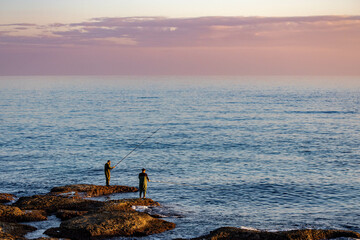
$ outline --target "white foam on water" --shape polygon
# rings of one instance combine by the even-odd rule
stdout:
[[[132,210],[133,209],[139,212],[144,212],[150,208],[146,206],[132,206]]]
[[[71,197],[75,197],[76,196],[76,192],[72,191],[73,192],[67,192],[59,194],[61,196]]]
[[[258,229],[250,227],[242,226],[241,225],[240,229],[254,231],[260,231]]]

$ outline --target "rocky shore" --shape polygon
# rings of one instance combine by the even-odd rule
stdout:
[[[102,201],[91,200],[86,198],[117,193],[136,192],[138,188],[123,186],[112,186],[108,187],[95,185],[80,184],[52,188],[49,194],[18,198],[16,202],[16,196],[0,192],[0,239],[9,240],[26,240],[25,235],[36,230],[36,228],[25,224],[26,222],[45,221],[51,215],[55,215],[62,221],[59,227],[46,229],[45,233],[50,238],[38,238],[38,240],[53,239],[72,239],[77,240],[110,238],[118,236],[133,237],[138,237],[161,233],[175,228],[175,224],[161,219],[156,215],[134,211],[133,206],[141,206],[156,207],[161,204],[150,199],[138,199],[140,198]],[[314,240],[339,238],[360,239],[360,234],[352,231],[332,230],[313,230],[307,229],[290,231],[272,232],[260,231],[226,227],[217,229],[207,235],[195,238],[192,240],[221,240],[225,239],[236,240]]]
[[[117,236],[145,236],[160,233],[175,228],[175,224],[158,218],[158,216],[152,216],[148,214],[135,211],[132,206],[159,206],[160,204],[150,199],[127,199],[104,201],[98,201],[86,199],[86,197],[91,197],[117,193],[136,192],[138,188],[122,186],[113,186],[107,187],[103,186],[80,184],[82,185],[71,185],[53,188],[48,194],[42,195],[36,195],[28,197],[22,197],[12,204],[8,204],[16,199],[14,195],[0,193],[0,239],[6,239],[10,240],[15,239],[22,240],[27,238],[23,237],[28,233],[36,230],[36,228],[20,223],[47,220],[47,217],[54,214],[62,220],[60,227],[47,229],[45,234],[52,238],[49,239],[59,238],[66,239],[96,239],[107,238]]]

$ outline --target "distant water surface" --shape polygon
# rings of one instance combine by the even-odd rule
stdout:
[[[46,193],[54,186],[83,183],[94,184],[105,184],[103,166],[108,159],[114,164],[158,128],[162,128],[112,171],[111,184],[137,186],[137,175],[144,166],[153,183],[149,184],[148,197],[160,202],[164,212],[171,216],[165,220],[177,223],[177,229],[165,233],[148,237],[143,239],[166,239],[180,237],[196,237],[222,226],[248,227],[266,230],[282,230],[306,228],[340,229],[360,231],[360,78],[352,77],[111,77],[100,76],[32,77],[0,77],[0,191],[23,196]],[[111,196],[112,198],[137,197],[137,193]]]

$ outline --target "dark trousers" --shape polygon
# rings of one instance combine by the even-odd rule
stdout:
[[[146,193],[147,189],[141,189],[140,187],[139,191],[140,199],[143,194],[143,198],[147,197],[146,196]]]

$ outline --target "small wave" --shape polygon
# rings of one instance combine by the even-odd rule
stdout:
[[[58,195],[62,196],[69,197],[75,197],[77,195],[76,192],[72,191],[70,192],[61,193]]]
[[[139,212],[144,212],[150,208],[146,206],[132,206],[132,210],[133,209]]]
[[[137,97],[137,99],[159,99],[159,97],[149,97],[144,96],[140,97]]]
[[[260,231],[258,229],[250,227],[242,226],[241,225],[240,229],[254,231]]]
[[[289,113],[306,114],[356,114],[356,112],[354,111],[285,111],[285,113]]]

